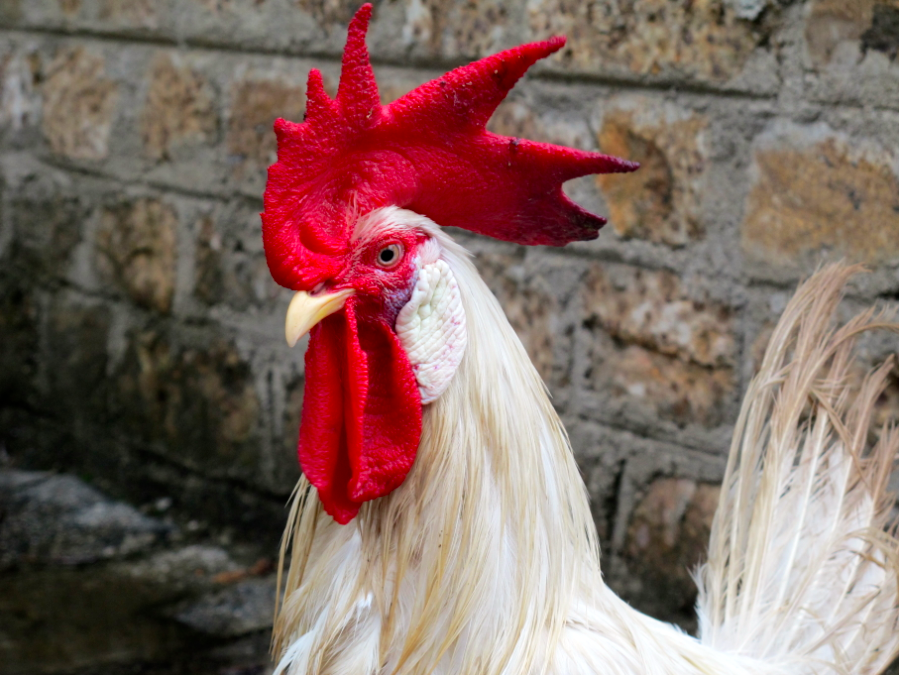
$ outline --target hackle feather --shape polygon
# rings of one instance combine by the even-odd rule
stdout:
[[[897,652],[897,540],[890,524],[886,481],[899,444],[899,433],[887,427],[871,450],[864,449],[873,406],[884,385],[888,364],[872,372],[857,392],[849,384],[852,344],[860,331],[891,325],[869,311],[838,329],[828,327],[843,286],[855,269],[828,268],[801,287],[776,329],[760,372],[750,387],[738,423],[714,528],[709,562],[702,572],[700,641],[632,609],[602,583],[594,524],[565,432],[524,349],[465,253],[434,226],[430,234],[438,239],[462,290],[471,345],[448,391],[426,410],[419,458],[405,483],[390,495],[366,504],[352,523],[341,527],[323,512],[315,493],[303,479],[297,487],[281,552],[279,589],[284,581],[283,602],[278,606],[272,650],[280,661],[275,675],[637,675],[872,675],[881,671]]]

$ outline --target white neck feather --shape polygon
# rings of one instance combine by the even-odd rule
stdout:
[[[403,485],[388,496],[365,504],[356,519],[342,527],[323,511],[313,488],[300,480],[281,552],[292,546],[283,602],[275,620],[274,649],[281,661],[275,675],[551,675],[664,673],[671,675],[772,673],[776,671],[706,648],[691,637],[633,610],[601,582],[598,544],[586,494],[564,430],[538,374],[496,300],[462,249],[439,231],[434,233],[460,287],[469,330],[467,351],[451,384],[439,399],[424,409],[422,438],[415,464]]]
[[[452,383],[441,397],[424,409],[422,437],[416,463],[403,485],[387,497],[366,504],[351,525],[338,526],[322,510],[309,486],[303,484],[294,511],[293,547],[283,607],[276,626],[276,650],[313,630],[318,644],[312,654],[337,653],[348,634],[378,623],[376,649],[387,662],[386,672],[430,672],[425,664],[444,663],[448,672],[483,673],[529,673],[557,641],[575,596],[600,585],[599,554],[587,497],[562,426],[537,373],[498,304],[461,248],[438,232],[444,255],[461,288],[469,333],[467,352]]]

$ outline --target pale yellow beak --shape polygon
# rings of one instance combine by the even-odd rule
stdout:
[[[356,292],[352,289],[345,289],[331,293],[321,293],[314,296],[302,291],[296,293],[291,301],[286,315],[285,334],[288,345],[292,347],[319,322],[343,307],[347,299]]]

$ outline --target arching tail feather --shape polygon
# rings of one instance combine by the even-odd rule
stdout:
[[[708,562],[698,573],[701,642],[721,650],[788,667],[790,672],[871,675],[882,672],[899,652],[899,543],[896,520],[890,516],[895,497],[887,492],[887,483],[899,449],[899,429],[885,425],[873,446],[868,441],[876,401],[885,388],[893,359],[870,371],[859,388],[852,387],[853,351],[858,334],[877,328],[899,332],[899,325],[870,308],[837,329],[831,326],[846,283],[861,268],[831,265],[818,272],[800,287],[775,328],[760,369],[749,386],[735,430],[718,509],[712,529]]]

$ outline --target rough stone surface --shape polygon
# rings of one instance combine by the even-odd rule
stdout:
[[[811,7],[805,29],[805,38],[809,52],[816,66],[820,67],[828,64],[835,56],[838,49],[844,48],[846,43],[858,43],[863,53],[870,50],[879,51],[895,60],[899,46],[899,4],[894,0],[857,0],[848,4],[834,0],[815,0]]]
[[[215,140],[219,124],[215,106],[215,95],[208,81],[200,74],[196,72],[177,54],[164,53],[157,56],[153,62],[149,79],[149,89],[141,117],[141,131],[145,152],[154,159],[169,159],[180,150],[186,153],[193,146],[210,143]]]
[[[109,207],[103,210],[97,241],[97,265],[103,279],[127,293],[138,305],[164,313],[171,311],[175,284],[176,243],[177,217],[172,207],[160,200],[144,198],[131,202]]]
[[[832,256],[872,264],[899,260],[899,180],[892,155],[874,150],[867,152],[819,128],[808,132],[821,138],[805,146],[793,147],[773,141],[756,150],[754,158],[754,185],[748,197],[741,233],[743,248],[751,258],[783,264],[798,263],[827,248]]]
[[[305,88],[298,85],[276,80],[254,80],[246,79],[232,85],[230,95],[231,105],[226,138],[227,149],[237,171],[243,171],[247,165],[258,170],[266,168],[276,160],[276,145],[272,127],[274,120],[279,117],[291,120],[302,120],[305,104]]]
[[[100,160],[108,156],[110,136],[117,99],[117,85],[105,76],[105,64],[102,57],[81,47],[70,49],[64,49],[48,64],[43,87],[43,132],[53,151],[73,159]]]
[[[703,230],[700,214],[701,176],[706,165],[705,130],[708,122],[704,117],[675,109],[669,105],[660,111],[646,100],[625,101],[623,107],[606,111],[598,137],[599,146],[603,152],[637,161],[641,164],[641,170],[632,174],[598,176],[597,180],[609,205],[609,215],[612,226],[619,235],[680,246],[701,235]]]
[[[15,136],[20,136],[24,130],[37,125],[41,107],[38,89],[38,79],[40,71],[40,61],[36,55],[19,52],[9,52],[0,58],[0,127],[9,131],[13,141]]]
[[[127,504],[110,500],[74,477],[31,472],[1,470],[0,479],[0,566],[7,567],[17,564],[38,562],[75,565],[132,554],[144,550],[160,541],[169,529],[164,524],[146,517]]]
[[[177,620],[199,632],[222,637],[236,637],[268,628],[272,625],[272,617],[274,613],[275,581],[274,576],[262,579],[248,579],[209,594],[196,601],[179,608],[174,615]]]
[[[151,0],[101,0],[99,9],[98,18],[117,26],[147,28],[157,28],[159,20],[157,10],[157,4]]]
[[[541,376],[547,379],[552,375],[556,337],[553,330],[554,298],[543,289],[536,284],[529,283],[522,260],[510,255],[482,253],[478,257],[478,267],[491,289],[503,305],[511,324],[519,336]]]
[[[116,385],[121,397],[116,403],[133,434],[154,445],[178,463],[218,476],[231,475],[247,479],[259,452],[257,432],[260,410],[260,403],[253,384],[250,366],[230,344],[219,340],[200,347],[178,346],[164,335],[149,331],[132,335]]]
[[[720,487],[681,478],[659,478],[649,485],[644,496],[635,508],[627,533],[625,558],[631,572],[639,577],[644,586],[638,596],[641,604],[654,607],[655,613],[669,620],[692,618],[696,595],[696,588],[690,575],[705,558],[712,521],[718,501]]]
[[[738,74],[752,53],[764,39],[764,33],[757,25],[740,19],[732,4],[719,0],[703,0],[685,3],[671,3],[664,0],[616,0],[612,2],[565,0],[541,0],[527,4],[531,29],[537,35],[566,34],[570,41],[558,57],[563,63],[581,70],[591,70],[604,63],[612,63],[637,75],[678,74],[682,76],[715,82],[724,81]]]
[[[728,400],[735,386],[733,367],[736,349],[730,310],[718,304],[691,300],[675,275],[620,266],[605,266],[592,268],[583,289],[585,325],[591,333],[585,377],[591,388],[609,397],[637,420],[647,415],[657,415],[681,425],[696,423],[708,427],[723,423]]]
[[[627,266],[603,267],[596,266],[592,270],[585,288],[587,310],[610,335],[625,344],[635,343],[655,351],[708,367],[730,366],[734,364],[737,350],[731,310],[719,304],[702,302],[690,299],[677,276],[668,272],[650,272]]]

